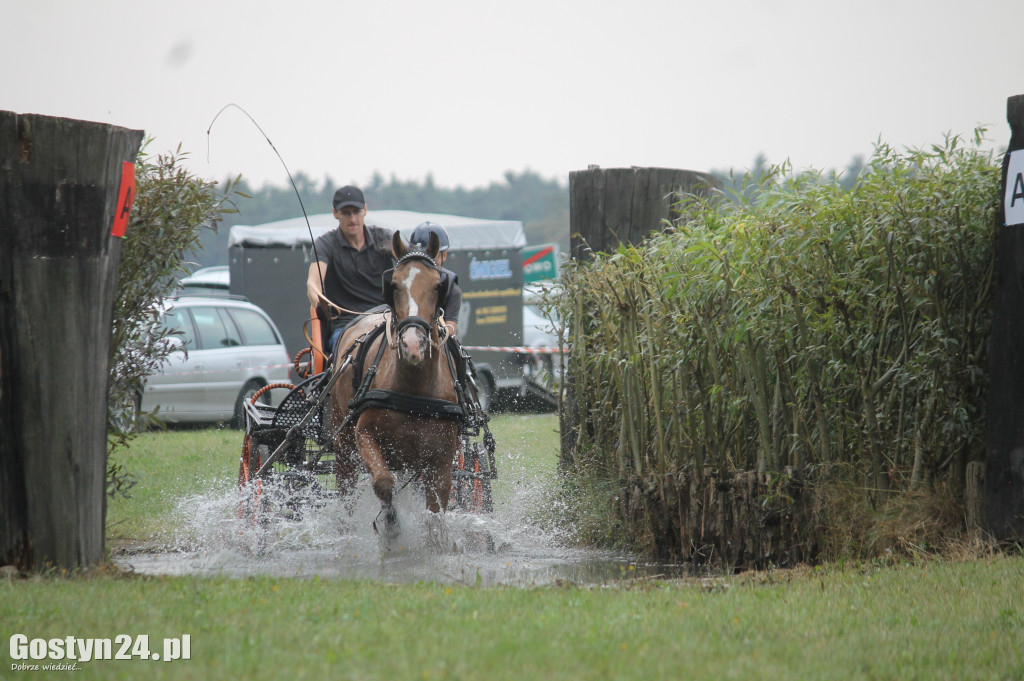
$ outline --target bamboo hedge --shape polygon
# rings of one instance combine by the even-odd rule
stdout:
[[[961,495],[967,462],[983,458],[987,385],[986,339],[989,334],[1000,167],[979,129],[970,140],[951,135],[929,149],[899,151],[880,143],[852,189],[842,190],[833,177],[777,167],[755,184],[749,177],[732,196],[679,199],[680,218],[639,246],[626,246],[568,266],[559,311],[565,321],[579,422],[571,435],[570,474],[624,486],[683,473],[775,472],[839,466],[859,479],[867,496],[876,500],[889,490],[943,487]]]

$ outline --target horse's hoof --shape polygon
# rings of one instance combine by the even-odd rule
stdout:
[[[438,513],[429,515],[426,519],[426,540],[427,548],[436,553],[445,553],[451,550],[456,553],[454,546],[450,539],[449,529],[444,517]]]
[[[386,521],[386,528],[385,535],[387,539],[391,540],[396,539],[400,532],[400,525],[397,513],[392,507],[385,515]]]
[[[373,530],[379,535],[383,549],[388,552],[393,551],[401,529],[397,511],[394,506],[387,506],[382,508],[381,512],[373,523]]]

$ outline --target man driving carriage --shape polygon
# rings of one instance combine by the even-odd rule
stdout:
[[[333,214],[339,225],[315,241],[315,259],[307,274],[307,296],[331,339],[315,338],[313,344],[334,355],[334,367],[320,369],[288,394],[278,407],[253,407],[240,469],[240,482],[245,486],[256,476],[272,475],[267,466],[282,464],[290,470],[321,475],[322,456],[332,452],[336,490],[352,490],[361,466],[370,474],[384,510],[385,536],[390,536],[397,522],[391,502],[395,477],[387,469],[416,472],[425,486],[427,509],[435,513],[446,508],[453,490],[457,505],[489,507],[489,480],[494,477],[494,440],[487,426],[488,417],[480,401],[471,360],[455,336],[462,297],[455,274],[444,267],[450,245],[447,230],[433,222],[420,223],[410,235],[407,243],[391,230],[365,223],[367,210],[362,191],[349,185],[334,193]],[[304,477],[287,478],[300,486]],[[443,346],[447,352],[431,352]]]
[[[333,198],[333,215],[338,221],[338,229],[329,231],[315,240],[315,260],[310,266],[306,283],[308,300],[315,308],[330,310],[330,338],[324,352],[333,353],[344,329],[363,313],[381,312],[387,309],[381,284],[384,273],[394,266],[391,229],[365,224],[367,209],[362,191],[355,186],[346,186],[337,190]],[[423,222],[414,229],[409,239],[410,247],[425,250],[432,231],[437,233],[442,247],[435,262],[449,280],[448,293],[442,304],[445,322],[454,338],[457,327],[462,298],[456,275],[443,267],[450,245],[446,230],[436,223]]]

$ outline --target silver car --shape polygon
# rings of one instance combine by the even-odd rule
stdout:
[[[227,297],[183,296],[169,301],[162,322],[177,333],[182,348],[171,353],[159,372],[149,377],[142,399],[141,410],[150,411],[159,406],[157,417],[167,422],[208,422],[231,421],[234,427],[242,427],[243,402],[265,385],[290,381],[291,362],[277,327],[260,307],[246,301]]]
[[[190,275],[180,280],[180,295],[197,295],[201,296],[210,295],[228,295],[230,287],[230,272],[228,266],[212,266],[197,270]]]

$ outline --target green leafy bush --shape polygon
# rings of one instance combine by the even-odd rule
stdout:
[[[188,155],[180,150],[154,157],[146,155],[146,141],[136,163],[137,192],[129,225],[122,243],[112,330],[113,355],[110,369],[108,411],[109,453],[126,443],[134,434],[137,418],[147,419],[149,415],[136,413],[146,377],[155,372],[172,349],[168,341],[169,331],[158,325],[161,304],[174,288],[177,278],[186,272],[185,253],[197,246],[202,229],[214,229],[224,213],[234,212],[230,202],[233,184],[229,182],[221,194],[217,184],[194,176],[183,165]],[[125,489],[126,480],[123,469],[111,462],[108,473],[108,487],[113,492]]]
[[[650,479],[687,470],[776,472],[788,467],[841,466],[871,493],[943,485],[959,495],[967,462],[983,457],[987,379],[986,339],[989,334],[1000,167],[992,152],[982,151],[984,129],[968,140],[953,135],[929,149],[899,152],[881,143],[851,189],[842,189],[834,177],[777,167],[757,186],[741,185],[734,195],[680,200],[680,219],[638,247],[626,246],[567,268],[562,313],[573,350],[570,362],[580,414],[570,464],[576,475],[620,481]]]

